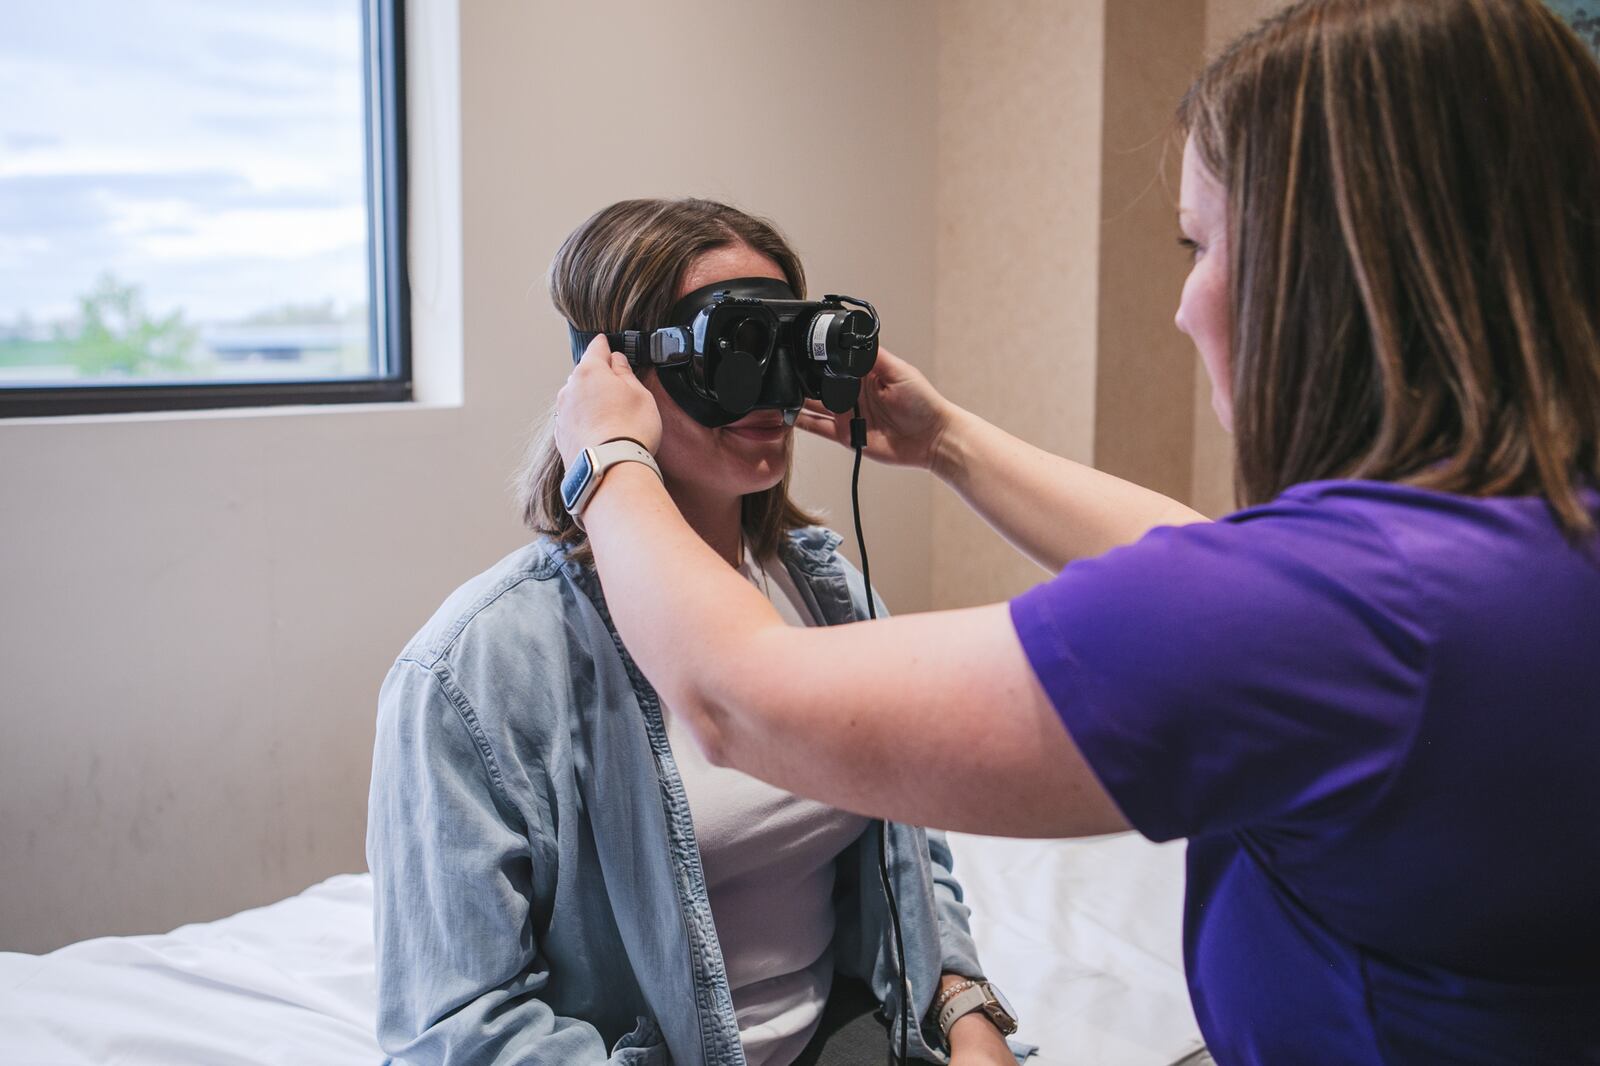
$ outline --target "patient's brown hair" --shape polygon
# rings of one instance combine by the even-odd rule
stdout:
[[[804,297],[806,279],[798,256],[771,223],[714,200],[688,199],[630,199],[603,208],[570,234],[557,252],[549,272],[549,289],[555,308],[572,326],[584,331],[652,330],[664,326],[686,269],[698,256],[720,247],[743,243],[777,263],[797,296]],[[553,422],[547,418],[518,477],[518,503],[525,525],[570,547],[570,557],[587,564],[591,558],[585,536],[565,509],[559,494],[564,465],[554,442]],[[746,540],[756,558],[771,558],[786,531],[818,522],[789,497],[789,471],[772,489],[743,497],[741,520]]]
[[[1261,503],[1297,482],[1325,478],[1374,478],[1474,496],[1541,494],[1570,537],[1594,532],[1578,488],[1600,479],[1600,68],[1577,37],[1537,0],[1301,0],[1235,43],[1203,72],[1182,103],[1178,118],[1206,167],[1226,189],[1230,219],[1233,387],[1240,502]]]

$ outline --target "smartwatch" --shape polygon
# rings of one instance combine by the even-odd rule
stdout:
[[[987,981],[982,979],[964,981],[951,986],[940,995],[934,1004],[938,1023],[948,1045],[951,1030],[956,1021],[967,1014],[981,1010],[1003,1035],[1010,1036],[1018,1030],[1018,1022],[1014,1011],[999,989]]]
[[[661,472],[652,455],[642,444],[630,438],[618,438],[581,451],[563,477],[560,488],[563,505],[582,529],[581,515],[597,489],[608,468],[622,462],[637,462],[647,466],[661,479]]]

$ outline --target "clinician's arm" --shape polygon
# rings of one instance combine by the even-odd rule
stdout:
[[[739,768],[779,787],[863,814],[959,831],[1027,836],[1091,835],[1129,828],[1076,749],[1031,670],[1004,604],[803,630],[787,627],[766,599],[719,558],[686,524],[654,474],[638,463],[614,466],[586,510],[585,523],[611,613],[630,652],[669,705],[685,720],[713,762]]]
[[[767,599],[721,560],[686,524],[654,473],[637,463],[613,466],[587,507],[585,523],[610,610],[629,651],[669,705],[687,722],[712,760],[747,771],[780,787],[860,813],[961,831],[1040,836],[1090,835],[1127,829],[1126,823],[1075,747],[1030,668],[1004,604],[799,631],[784,624]],[[557,440],[569,463],[581,447],[619,436],[635,437],[653,451],[660,442],[660,414],[621,356],[612,357],[598,337],[557,397]]]
[[[1133,542],[1154,527],[1206,521],[1206,516],[1161,494],[1033,446],[945,399],[914,366],[882,349],[875,368],[863,382],[862,405],[868,426],[867,454],[882,462],[930,469],[1010,543],[1053,574],[1075,559],[1098,555],[1114,547]],[[848,447],[848,415],[832,415],[814,404],[801,414],[799,426]]]

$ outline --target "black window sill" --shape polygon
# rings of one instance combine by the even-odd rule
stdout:
[[[407,402],[413,398],[409,381],[369,380],[254,383],[171,384],[21,388],[0,388],[0,419],[166,411],[181,411],[297,405]]]

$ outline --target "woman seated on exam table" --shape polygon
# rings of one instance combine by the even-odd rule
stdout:
[[[403,1063],[633,1064],[882,1063],[890,1037],[873,1013],[902,1018],[889,911],[878,873],[879,824],[709,764],[633,663],[613,628],[583,535],[560,502],[561,458],[548,434],[531,454],[522,489],[525,521],[543,536],[458,589],[402,652],[382,686],[370,802],[368,854],[375,890],[380,1045]],[[787,495],[793,434],[778,410],[757,410],[724,429],[705,428],[678,407],[652,372],[643,380],[661,408],[660,467],[678,507],[701,537],[794,626],[833,625],[867,617],[862,580],[837,551],[838,536],[817,527]],[[770,224],[705,200],[633,200],[605,207],[567,238],[550,270],[554,306],[578,330],[657,328],[680,298],[710,283],[745,277],[779,278],[804,295],[800,260]],[[889,855],[912,995],[908,1049],[917,1058],[975,1066],[1016,1063],[995,1023],[980,1009],[955,1021],[948,1037],[928,1016],[936,995],[982,973],[943,835],[890,823]]]

